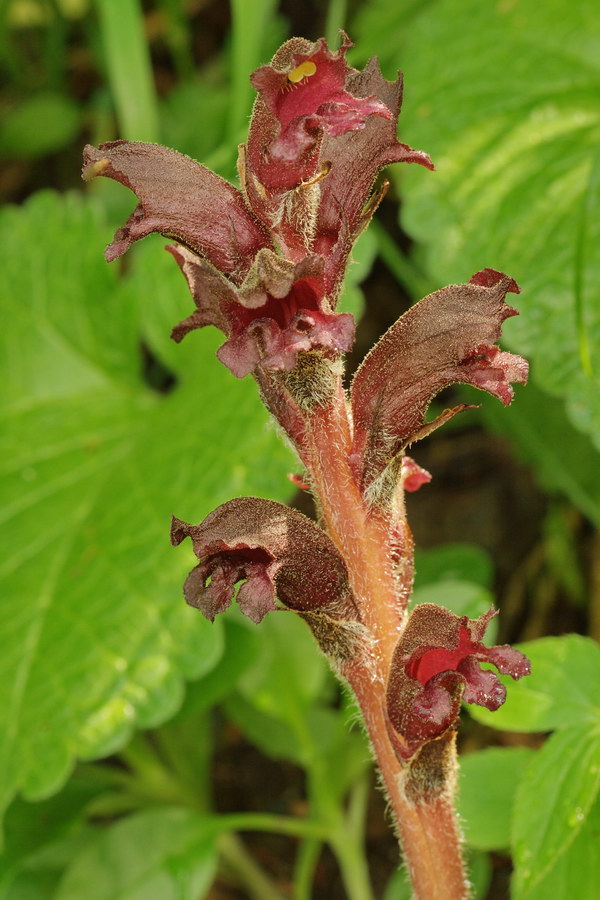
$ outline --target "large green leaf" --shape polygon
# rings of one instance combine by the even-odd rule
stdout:
[[[579,900],[597,900],[600,881],[600,854],[598,850],[600,843],[600,802],[596,801],[585,821],[566,851],[559,854],[544,876],[534,882],[528,877],[525,884],[524,873],[532,873],[527,862],[523,873],[522,867],[518,866],[516,871],[511,895],[514,900],[547,900],[551,897],[560,898],[575,897]]]
[[[535,751],[527,747],[500,748],[494,747],[465,755],[460,761],[459,813],[464,821],[465,838],[468,845],[479,850],[507,850],[511,841],[511,820],[515,794],[521,778]]]
[[[506,343],[532,360],[534,379],[549,393],[566,398],[571,420],[600,446],[600,407],[598,343],[600,336],[600,307],[596,289],[600,276],[600,122],[598,99],[600,87],[600,21],[595,0],[550,0],[542,5],[534,0],[492,4],[473,0],[438,0],[412,21],[401,59],[390,40],[379,49],[364,32],[361,53],[383,52],[388,75],[399,66],[405,69],[407,86],[401,133],[412,145],[429,151],[438,169],[432,174],[396,169],[404,189],[403,221],[409,232],[423,244],[423,262],[436,283],[460,282],[486,265],[508,272],[520,282],[524,291],[517,303],[522,315],[505,326]],[[403,7],[397,4],[399,29],[405,24]]]
[[[508,676],[500,676],[507,687],[507,702],[494,712],[474,705],[468,707],[472,716],[484,724],[500,729],[527,732],[542,732],[587,723],[597,725],[600,720],[600,648],[592,639],[573,634],[560,637],[547,637],[519,645],[531,662],[531,674],[514,683]]]
[[[600,480],[597,475],[600,465],[597,451],[587,436],[576,430],[566,414],[563,404],[550,397],[530,382],[526,387],[518,387],[515,402],[507,409],[503,408],[492,397],[482,397],[481,393],[469,395],[470,402],[481,402],[481,414],[487,427],[494,432],[508,436],[517,452],[527,462],[533,465],[541,485],[549,492],[561,491],[600,528]]]
[[[103,785],[80,773],[71,777],[61,792],[46,800],[31,804],[18,797],[11,805],[5,817],[5,842],[4,851],[0,858],[0,899],[11,900],[53,896],[49,886],[55,887],[69,859],[85,844],[93,829],[85,821],[87,804],[102,791]]]
[[[112,234],[99,205],[90,200],[47,193],[33,197],[22,209],[5,209],[0,221],[4,260],[0,275],[0,301],[3,307],[2,410],[5,421],[0,452],[0,483],[3,531],[0,706],[4,712],[0,748],[0,810],[20,785],[29,799],[47,796],[65,780],[76,754],[88,758],[109,753],[126,741],[135,726],[152,727],[172,715],[182,701],[183,677],[195,678],[214,667],[222,652],[222,631],[183,604],[181,583],[194,558],[190,549],[169,547],[168,532],[171,512],[196,522],[218,504],[242,492],[284,499],[289,489],[284,475],[291,461],[270,430],[251,381],[237,382],[214,358],[216,335],[197,331],[179,347],[169,346],[168,329],[193,306],[176,266],[154,245],[133,258],[128,276],[103,262],[102,249]],[[151,389],[143,376],[142,341],[171,371],[177,383],[168,393]]]
[[[305,623],[293,613],[281,611],[268,616],[261,624],[262,649],[253,666],[246,671],[239,682],[239,692],[226,700],[226,710],[252,741],[266,753],[276,758],[288,758],[308,766],[329,741],[330,723],[326,720],[334,715],[316,704],[327,685],[328,671],[326,663]]]
[[[99,831],[95,841],[90,842],[72,861],[54,896],[58,900],[80,900],[85,897],[89,900],[199,900],[204,897],[214,877],[217,862],[211,820],[194,811],[181,808],[166,808],[137,814]]]
[[[600,726],[590,727],[587,723],[581,726],[568,728],[552,736],[535,756],[519,785],[514,813],[513,844],[516,869],[517,896],[529,896],[529,891],[551,871],[562,855],[567,852],[583,827],[596,801],[600,784]],[[558,892],[553,896],[564,896]]]

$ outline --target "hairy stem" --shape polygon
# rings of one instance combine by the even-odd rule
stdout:
[[[468,896],[463,866],[460,840],[452,800],[445,795],[419,802],[413,801],[406,795],[407,767],[399,762],[389,739],[385,715],[385,687],[378,681],[374,681],[365,667],[358,662],[345,673],[358,700],[382,778],[397,825],[400,842],[411,877],[415,900],[462,900]]]
[[[393,651],[404,626],[406,597],[400,597],[391,554],[389,526],[384,517],[372,515],[366,507],[352,474],[348,459],[351,446],[351,425],[344,392],[340,386],[336,399],[331,405],[316,408],[310,417],[307,461],[324,524],[346,561],[353,591],[371,642],[367,649],[346,665],[343,673],[356,695],[397,824],[399,837],[411,876],[415,900],[463,900],[467,894],[459,836],[448,785],[445,792],[413,798],[407,792],[408,765],[399,760],[390,741],[386,713],[386,690]]]

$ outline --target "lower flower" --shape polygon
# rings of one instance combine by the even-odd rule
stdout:
[[[480,667],[480,663],[491,663],[501,673],[518,679],[530,673],[530,662],[523,654],[507,645],[488,647],[482,641],[488,623],[498,613],[493,608],[477,619],[457,616],[445,608],[431,604],[423,604],[415,608],[394,653],[387,692],[387,704],[391,738],[398,755],[405,759],[410,757],[426,743],[454,728],[458,717],[461,701],[478,704],[494,711],[505,702],[506,690],[494,672]]]

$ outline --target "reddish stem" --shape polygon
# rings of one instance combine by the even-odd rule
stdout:
[[[415,900],[464,900],[468,895],[463,867],[460,840],[451,798],[447,792],[432,798],[412,799],[406,794],[407,765],[399,760],[389,739],[386,714],[386,691],[392,655],[405,623],[405,598],[399,600],[390,543],[389,524],[384,517],[372,515],[366,506],[354,479],[348,461],[351,444],[351,425],[344,393],[340,385],[335,402],[328,406],[318,407],[311,413],[305,445],[308,449],[305,462],[310,472],[325,526],[344,557],[348,568],[351,584],[362,618],[373,640],[368,654],[359,655],[346,666],[344,673],[357,698],[397,823],[399,835],[412,880]]]

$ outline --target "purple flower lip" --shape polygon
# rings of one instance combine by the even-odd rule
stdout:
[[[441,736],[455,725],[461,702],[474,703],[495,711],[506,699],[506,689],[494,673],[480,667],[480,663],[491,663],[501,673],[518,679],[530,673],[530,662],[521,652],[507,645],[488,647],[481,642],[489,621],[498,613],[493,608],[478,619],[457,616],[445,608],[431,604],[422,604],[414,609],[394,653],[387,693],[390,735],[399,755],[404,758],[412,756],[425,743]]]

